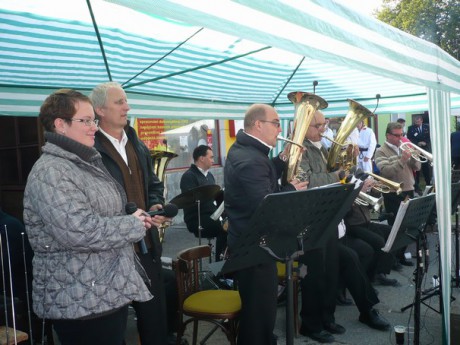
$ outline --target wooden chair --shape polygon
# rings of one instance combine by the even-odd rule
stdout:
[[[296,336],[300,335],[299,334],[300,325],[299,316],[298,306],[299,284],[298,274],[295,270],[298,266],[298,262],[294,260],[293,265],[293,273],[292,277],[293,289],[293,298],[294,324],[294,328]],[[286,270],[286,264],[276,261],[277,271],[277,275],[279,284],[285,286],[286,282],[285,278]]]
[[[211,248],[207,245],[203,245],[181,251],[173,262],[173,269],[175,270],[178,288],[179,307],[177,339],[177,344],[179,345],[187,324],[193,322],[193,345],[196,345],[197,341],[198,322],[203,321],[210,322],[223,331],[232,345],[236,345],[236,341],[238,322],[238,318],[241,308],[241,301],[238,291],[228,290],[202,290],[200,286],[200,278],[199,263],[201,259],[208,258],[211,254]],[[184,317],[189,317],[185,321]]]

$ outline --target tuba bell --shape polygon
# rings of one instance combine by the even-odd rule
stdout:
[[[166,170],[168,165],[172,159],[178,156],[176,153],[168,151],[156,150],[150,150],[150,154],[152,158],[153,170],[155,174],[158,178],[163,183],[165,187],[164,191],[165,195],[167,190],[166,187]],[[158,228],[160,243],[164,242],[165,231],[168,226],[169,228],[170,223],[166,223]]]
[[[311,93],[296,91],[298,92],[292,92],[288,94],[288,99],[295,105],[295,111],[292,135],[289,140],[293,145],[290,146],[289,156],[286,169],[283,175],[283,179],[282,181],[283,185],[287,184],[297,176],[299,166],[303,151],[302,145],[311,122],[317,110],[327,108],[328,104],[323,98]]]
[[[374,115],[372,112],[354,100],[348,99],[349,105],[349,109],[346,116],[339,129],[336,136],[335,141],[331,147],[328,155],[327,166],[328,171],[333,171],[339,169],[349,171],[351,167],[357,164],[353,151],[354,151],[353,144],[345,142],[358,123]],[[348,146],[347,150],[342,151],[343,146]]]

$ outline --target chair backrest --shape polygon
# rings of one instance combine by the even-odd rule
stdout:
[[[201,290],[200,283],[200,259],[211,257],[211,248],[207,244],[186,249],[178,253],[177,260],[173,260],[173,268],[176,273],[176,278],[178,287],[179,305],[181,308],[183,302],[187,297],[196,292]]]

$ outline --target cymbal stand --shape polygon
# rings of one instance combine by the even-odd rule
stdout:
[[[17,344],[17,339],[16,322],[15,318],[16,318],[15,312],[14,297],[13,285],[12,276],[11,255],[8,237],[8,232],[6,224],[4,226],[7,252],[8,260],[9,280],[10,290],[11,301],[12,315],[13,331],[14,339],[14,343]],[[8,327],[6,323],[7,330],[6,328],[7,344],[9,340]],[[3,267],[3,249],[2,251],[2,269]],[[7,312],[5,311],[5,316],[7,321]],[[5,310],[9,307],[5,304]],[[0,242],[0,246],[2,246],[1,240]]]
[[[25,236],[24,232],[21,233],[22,243],[22,248],[23,260],[24,268],[25,280],[26,294],[27,304],[27,308],[29,327],[29,334],[30,344],[34,344],[33,338],[32,319],[30,302],[28,278],[27,264],[25,248]]]

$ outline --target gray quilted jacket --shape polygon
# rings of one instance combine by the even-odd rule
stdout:
[[[35,164],[28,178],[24,198],[24,220],[31,245],[34,251],[33,268],[33,305],[35,313],[41,318],[58,319],[73,319],[96,316],[123,306],[134,300],[145,301],[152,298],[136,268],[132,243],[141,239],[145,232],[143,225],[136,217],[125,215],[124,208],[126,198],[122,189],[111,177],[104,167],[97,151],[58,134],[46,133],[48,142],[43,148],[43,154]]]

